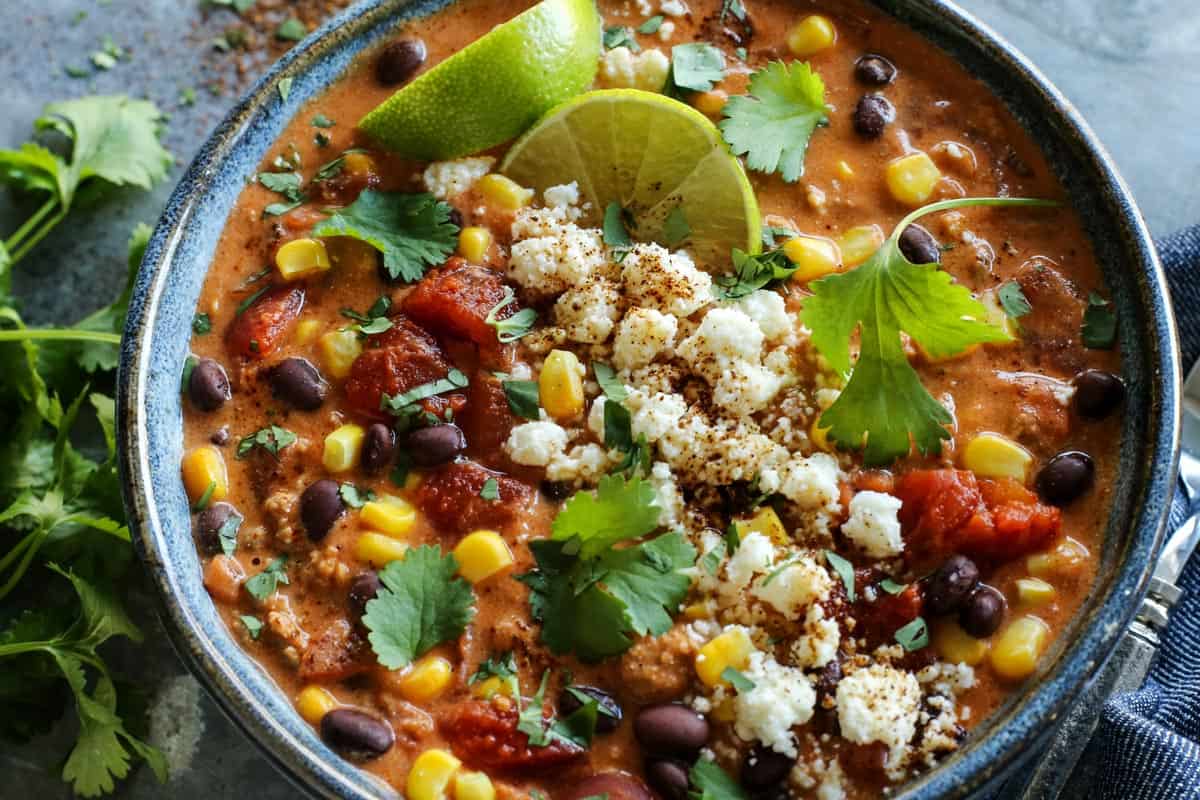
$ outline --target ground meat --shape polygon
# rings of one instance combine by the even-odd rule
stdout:
[[[339,681],[367,671],[376,660],[364,636],[345,619],[340,619],[329,625],[304,648],[300,661],[298,674],[302,680],[321,682]]]
[[[621,658],[620,667],[622,686],[641,704],[661,702],[677,698],[687,690],[694,672],[695,646],[683,625],[677,625],[661,637],[645,637],[637,641]]]

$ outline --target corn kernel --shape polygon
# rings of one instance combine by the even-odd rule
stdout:
[[[810,15],[805,17],[788,32],[786,41],[789,49],[794,56],[804,58],[815,54],[830,47],[837,41],[837,31],[832,21],[823,15]]]
[[[186,454],[182,462],[181,472],[186,494],[193,505],[207,494],[209,503],[219,502],[228,496],[228,478],[223,456],[217,448],[206,445],[195,449]]]
[[[735,628],[717,636],[702,647],[696,657],[695,666],[698,677],[707,685],[713,687],[730,685],[722,676],[726,668],[745,670],[754,647],[746,631],[741,628]]]
[[[1029,577],[1016,580],[1016,584],[1019,601],[1025,606],[1029,607],[1045,605],[1053,600],[1056,594],[1055,586],[1038,578]]]
[[[362,345],[356,333],[351,330],[340,330],[326,333],[319,340],[319,348],[324,367],[327,373],[339,379],[347,377],[350,372],[352,364],[362,352]]]
[[[896,200],[910,206],[920,206],[929,199],[941,177],[941,172],[925,152],[916,152],[891,161],[886,168],[886,182],[890,192]]]
[[[832,427],[821,427],[819,423],[820,421],[820,415],[814,419],[810,428],[809,435],[810,440],[821,450],[827,452],[834,452],[836,448],[830,440],[828,434]]]
[[[426,656],[413,664],[398,682],[398,688],[401,695],[407,700],[414,703],[426,702],[440,695],[449,684],[452,674],[452,666],[448,660],[439,656]]]
[[[488,229],[476,226],[463,227],[460,233],[458,243],[458,253],[469,262],[473,264],[483,264],[493,240],[492,235]]]
[[[406,544],[383,534],[375,532],[367,532],[360,535],[355,544],[355,554],[359,560],[363,561],[377,568],[381,568],[390,562],[403,559],[407,550]]]
[[[303,719],[313,725],[317,725],[326,714],[339,706],[335,697],[325,688],[318,686],[308,686],[302,690],[296,699],[295,704],[298,712]]]
[[[789,539],[786,530],[774,509],[769,506],[762,506],[749,519],[736,521],[737,529],[740,537],[744,538],[752,533],[758,533],[767,537],[776,545],[788,544]]]
[[[1023,483],[1027,480],[1028,474],[1034,458],[1025,448],[1004,436],[993,433],[982,433],[970,439],[963,451],[963,465],[980,477],[993,479],[1004,478],[1011,478]]]
[[[842,233],[836,242],[841,254],[842,264],[844,268],[856,266],[868,260],[884,243],[885,237],[881,228],[876,225],[854,226]]]
[[[1090,552],[1082,543],[1068,537],[1061,542],[1051,552],[1031,555],[1027,559],[1027,569],[1033,576],[1044,577],[1063,572],[1076,572],[1086,561]]]
[[[429,749],[420,754],[413,763],[406,780],[406,797],[410,800],[446,800],[448,796],[447,791],[461,765],[461,761],[445,750],[437,749]]]
[[[320,239],[302,238],[287,242],[278,249],[275,258],[276,266],[281,277],[288,281],[296,280],[329,270],[331,265],[325,245]]]
[[[486,679],[472,685],[472,691],[475,696],[484,699],[490,699],[497,695],[508,697],[512,697],[514,693],[513,685],[511,680],[499,677],[494,675]]]
[[[721,90],[714,90],[710,91],[697,93],[693,96],[692,101],[693,106],[699,111],[709,117],[716,117],[720,116],[728,100],[728,94]]]
[[[310,319],[300,321],[295,329],[294,335],[294,339],[297,345],[306,346],[312,344],[316,339],[320,332],[322,326],[321,321]]]
[[[396,538],[405,537],[416,524],[417,514],[415,507],[404,499],[384,494],[378,500],[365,503],[360,512],[360,520],[364,525]]]
[[[1024,679],[1033,673],[1047,642],[1050,630],[1046,623],[1036,617],[1027,615],[1017,619],[1001,632],[991,651],[991,663],[994,670],[1001,678],[1014,681]]]
[[[932,638],[935,649],[947,662],[956,664],[960,663],[975,666],[982,662],[989,650],[989,642],[985,639],[978,639],[968,634],[956,622],[948,621],[935,625]]]
[[[509,178],[499,174],[493,173],[484,176],[475,183],[474,188],[488,201],[503,210],[514,211],[529,205],[532,201],[534,194],[533,190],[524,188]]]
[[[366,179],[373,175],[375,170],[375,163],[369,154],[361,152],[347,152],[342,159],[341,175],[358,179]]]
[[[335,473],[345,472],[357,466],[360,458],[362,444],[365,432],[361,426],[353,424],[344,424],[326,436],[324,443],[323,464],[328,471]]]
[[[551,418],[561,422],[573,419],[582,414],[584,405],[584,394],[580,363],[575,354],[569,351],[553,350],[546,357],[539,378],[539,402]]]
[[[488,530],[476,530],[464,538],[454,549],[454,555],[458,563],[458,573],[472,583],[478,583],[514,564],[514,558],[508,546],[498,533]]]
[[[797,269],[791,280],[806,282],[817,279],[838,271],[841,265],[841,255],[836,244],[832,241],[824,238],[803,235],[790,238],[782,245],[783,253]]]
[[[706,619],[712,616],[712,611],[707,602],[701,601],[686,606],[683,610],[683,614],[687,619],[695,621],[696,620]]]
[[[482,772],[459,772],[455,778],[454,785],[454,800],[494,800],[496,795],[495,789],[490,778]]]
[[[846,180],[849,180],[855,177],[855,172],[850,164],[844,160],[839,160],[835,166],[840,177]]]

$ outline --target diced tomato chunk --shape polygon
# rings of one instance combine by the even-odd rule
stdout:
[[[345,385],[347,402],[355,411],[368,418],[385,420],[389,417],[380,409],[383,394],[397,395],[419,386],[446,377],[451,367],[435,339],[427,332],[402,315],[391,317],[393,325],[389,330],[371,338],[367,349],[354,361]]]
[[[458,257],[452,257],[443,267],[430,271],[404,299],[402,305],[404,313],[436,334],[470,341],[478,346],[485,361],[501,351],[496,329],[486,321],[488,316],[505,297],[505,289],[501,276],[496,272],[470,264]],[[517,312],[518,306],[514,301],[496,312],[495,319],[505,319]]]
[[[344,619],[333,623],[311,640],[301,656],[298,673],[301,680],[320,682],[340,681],[368,670],[374,661],[373,654],[365,638]]]
[[[1058,509],[1042,504],[1032,492],[1013,480],[978,480],[970,471],[942,469],[910,471],[897,482],[896,493],[903,503],[899,516],[912,559],[940,558],[957,553],[988,561],[999,562],[1011,560],[1041,549],[1058,536],[1061,526],[1061,514]]]
[[[478,370],[472,378],[468,388],[467,404],[458,422],[464,431],[470,451],[486,461],[499,451],[516,422],[508,403],[501,380],[487,370]]]
[[[515,708],[501,709],[491,704],[479,701],[469,701],[450,710],[441,720],[440,725],[455,754],[471,767],[502,771],[542,770],[567,764],[585,754],[583,749],[556,739],[543,747],[531,747],[526,734],[517,730],[518,716]]]
[[[859,593],[854,608],[854,617],[862,627],[862,634],[867,638],[869,648],[894,642],[895,632],[923,614],[923,594],[920,584],[914,582],[905,587],[902,591],[894,595],[878,587],[874,591],[875,601],[868,601],[865,593]]]
[[[227,334],[227,345],[234,355],[255,360],[260,360],[270,355],[286,337],[304,305],[305,293],[302,287],[285,285],[270,289],[259,297],[232,322]]]
[[[427,475],[416,491],[416,504],[433,523],[446,533],[465,533],[480,527],[502,527],[512,521],[521,509],[533,501],[532,490],[521,482],[473,462],[465,461],[447,465]],[[480,497],[481,489],[489,479],[497,480],[499,496],[495,501]]]

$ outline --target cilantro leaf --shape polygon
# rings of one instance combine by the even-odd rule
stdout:
[[[204,335],[210,333],[212,329],[212,322],[209,314],[201,312],[197,312],[193,317],[192,326],[193,333],[197,335]]]
[[[361,490],[355,485],[351,483],[342,483],[339,487],[339,495],[342,500],[349,508],[360,509],[368,502],[374,501],[376,496],[372,489]]]
[[[1019,283],[1013,279],[1001,285],[997,292],[998,299],[1004,311],[1009,318],[1016,320],[1032,311],[1032,306],[1024,294]]]
[[[627,213],[618,202],[612,201],[606,207],[602,225],[602,239],[605,244],[613,248],[627,248],[631,246],[632,241],[627,228],[626,219]]]
[[[502,343],[507,343],[515,341],[530,333],[537,319],[537,311],[531,308],[521,309],[507,317],[502,319],[497,318],[498,314],[508,306],[516,303],[515,294],[511,287],[505,286],[503,296],[500,302],[488,312],[485,322],[496,330],[498,340]]]
[[[368,637],[380,664],[389,669],[400,669],[438,644],[459,637],[474,615],[474,595],[469,583],[456,575],[458,564],[453,554],[442,555],[439,546],[423,545],[408,551],[404,559],[390,562],[379,574],[383,585],[376,597],[367,604],[363,622],[370,632]]]
[[[693,566],[696,559],[696,549],[677,533],[670,533],[636,546],[612,551],[602,557],[603,584],[610,593],[625,604],[631,627],[640,635],[650,634],[661,635],[671,628],[672,620],[669,611],[675,610],[690,586],[690,578],[678,571]]]
[[[604,443],[607,447],[628,453],[632,450],[635,444],[632,431],[632,416],[630,411],[620,403],[608,399],[603,406]]]
[[[552,523],[552,539],[562,541],[578,537],[581,543],[580,555],[584,558],[592,558],[606,552],[617,542],[640,537],[655,529],[660,511],[653,486],[637,477],[627,480],[618,476],[605,476],[600,479],[595,495],[588,491],[578,492],[566,501]]]
[[[628,396],[628,391],[623,381],[617,377],[615,370],[609,365],[602,362],[593,361],[592,366],[595,377],[605,396],[606,400],[621,404]]]
[[[714,761],[706,757],[702,757],[692,767],[689,773],[689,781],[696,790],[689,793],[690,800],[748,800],[748,796],[739,784],[734,780]]]
[[[294,443],[297,438],[295,434],[277,425],[269,425],[241,439],[236,449],[236,457],[240,459],[244,458],[257,446],[278,459],[279,452]]]
[[[383,254],[384,269],[391,278],[412,282],[420,279],[428,267],[442,263],[456,247],[458,227],[450,221],[450,207],[429,194],[386,193],[369,189],[363,191],[351,205],[338,211],[314,227],[313,235],[319,237],[347,236],[367,243]]]
[[[731,96],[723,111],[725,118],[718,124],[734,155],[745,156],[750,169],[770,174],[778,171],[786,182],[795,183],[804,173],[804,163],[809,141],[817,126],[828,122],[828,110],[824,98],[824,83],[818,74],[806,63],[788,65],[780,61],[775,61],[750,75],[749,96]]]
[[[251,596],[260,601],[264,601],[276,592],[279,584],[289,585],[289,580],[286,570],[286,566],[288,559],[287,555],[281,555],[270,562],[263,571],[247,580],[243,585]]]
[[[643,22],[637,29],[638,33],[646,35],[651,35],[657,33],[660,29],[664,21],[664,15],[654,15]]]
[[[545,695],[550,674],[550,670],[545,670],[542,675],[538,689],[528,704],[519,713],[516,729],[527,735],[529,747],[545,747],[551,743],[551,737],[547,730],[544,717],[544,711]]]
[[[1110,307],[1110,303],[1097,293],[1093,292],[1089,294],[1088,303],[1084,313],[1081,335],[1084,346],[1090,349],[1100,349],[1105,350],[1112,349],[1116,340],[1116,316]]]
[[[306,36],[308,32],[303,22],[295,17],[289,17],[278,25],[275,31],[275,37],[280,40],[296,42],[302,40]]]
[[[493,478],[488,478],[484,483],[480,490],[479,495],[482,500],[495,501],[499,499],[499,485],[497,479]]]
[[[1008,333],[985,322],[987,309],[935,265],[911,265],[899,251],[898,236],[913,220],[933,212],[973,205],[998,206],[1053,206],[1053,202],[1012,198],[968,198],[940,202],[918,209],[900,223],[878,251],[858,268],[810,283],[813,294],[802,302],[801,320],[812,332],[812,341],[834,370],[850,377],[835,403],[820,417],[820,425],[830,429],[829,435],[846,447],[865,447],[864,459],[868,465],[881,465],[908,454],[913,444],[923,455],[938,452],[952,422],[951,414],[925,390],[903,347],[902,332],[934,359],[955,356],[977,344],[1010,341]],[[852,365],[849,342],[857,330],[860,338],[860,355]]]
[[[603,34],[603,44],[606,50],[611,50],[620,47],[625,47],[634,53],[640,52],[641,48],[634,35],[632,30],[625,26],[611,26],[604,29]]]
[[[729,682],[737,692],[741,693],[750,691],[756,688],[756,684],[741,672],[731,666],[726,668],[719,674],[722,679]]]
[[[856,599],[854,567],[850,561],[830,550],[824,550],[826,560],[840,578],[846,591],[847,598],[852,604]]]
[[[717,277],[714,292],[720,300],[733,300],[746,296],[756,291],[787,280],[798,270],[786,256],[782,250],[775,250],[759,255],[751,255],[734,247],[731,254],[735,272],[731,275],[724,275]]]
[[[522,418],[536,421],[540,419],[539,394],[538,382],[530,380],[503,380],[502,387],[509,407],[513,414]]]
[[[240,615],[239,618],[246,630],[252,640],[258,640],[264,626],[263,622],[256,617],[251,615]]]
[[[900,644],[906,652],[910,652],[921,649],[929,645],[930,639],[927,624],[923,618],[917,617],[896,631],[894,637],[896,642]]]
[[[725,60],[723,52],[713,45],[701,42],[695,42],[673,46],[672,50],[671,79],[675,87],[700,92],[710,91],[716,82],[723,80],[725,76]]]
[[[444,378],[420,385],[398,395],[381,395],[381,409],[397,416],[404,416],[412,413],[412,409],[422,400],[452,390],[466,387],[469,380],[465,374],[456,368],[452,368]]]
[[[681,206],[675,206],[668,214],[664,221],[661,235],[665,244],[669,247],[673,248],[677,247],[687,240],[691,233],[690,225]]]

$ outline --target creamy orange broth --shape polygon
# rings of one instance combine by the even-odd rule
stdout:
[[[748,72],[774,58],[788,58],[785,33],[804,13],[826,13],[838,27],[837,45],[808,59],[826,82],[831,124],[814,134],[803,179],[797,185],[751,172],[763,214],[791,219],[802,233],[835,238],[854,226],[877,225],[887,234],[908,210],[891,198],[882,179],[887,162],[913,149],[934,153],[945,177],[935,198],[998,195],[1061,198],[1065,195],[1034,144],[990,92],[945,55],[863,3],[748,0],[755,31],[748,43],[749,67],[730,57],[730,76],[718,87],[731,94],[743,93]],[[230,216],[197,308],[212,315],[214,334],[194,337],[192,352],[226,367],[234,399],[210,414],[189,408],[185,425],[186,448],[202,447],[222,428],[232,434],[223,450],[231,481],[228,501],[244,516],[234,571],[223,556],[206,557],[206,582],[229,626],[291,698],[305,687],[296,670],[302,643],[347,617],[346,579],[365,568],[352,554],[361,529],[350,510],[317,545],[307,540],[292,508],[299,491],[323,474],[320,449],[326,433],[355,417],[343,404],[338,380],[317,412],[290,411],[272,397],[263,368],[293,355],[321,364],[313,346],[290,338],[263,362],[248,362],[229,353],[223,333],[233,322],[237,305],[252,292],[241,285],[272,260],[274,242],[304,220],[264,218],[261,210],[278,196],[250,182]],[[892,472],[957,464],[957,451],[983,430],[1004,434],[1028,448],[1039,465],[1061,450],[1083,450],[1096,461],[1096,482],[1087,499],[1064,508],[1061,531],[1095,553],[1108,511],[1117,443],[1110,425],[1081,421],[1025,372],[1066,381],[1085,368],[1120,371],[1117,353],[1083,349],[1077,337],[1086,292],[1104,290],[1091,249],[1071,208],[1032,212],[972,209],[922,220],[940,241],[955,245],[943,253],[943,268],[976,293],[1025,275],[1038,258],[1071,285],[1046,291],[1055,300],[1021,320],[1025,333],[1015,346],[986,347],[942,364],[919,361],[922,379],[935,398],[948,398],[956,419],[952,440],[938,459],[911,458]],[[416,754],[456,744],[437,723],[440,712],[472,697],[468,678],[489,654],[520,651],[522,693],[530,697],[545,665],[570,669],[576,682],[607,688],[622,702],[625,718],[615,732],[597,736],[587,754],[562,767],[521,772],[490,771],[500,797],[523,797],[535,790],[566,798],[583,777],[612,769],[642,776],[644,762],[631,722],[639,705],[689,695],[694,648],[677,643],[677,630],[597,666],[549,656],[536,642],[539,628],[529,617],[527,588],[506,576],[476,585],[478,615],[461,639],[435,648],[454,665],[454,679],[445,695],[424,705],[406,702],[396,690],[400,674],[376,665],[351,678],[325,684],[341,704],[365,709],[388,722],[396,734],[395,746],[362,766],[401,789]],[[365,146],[351,124],[394,91],[375,82],[370,53],[293,120],[261,167],[292,145],[301,153],[305,179],[347,147]],[[334,270],[310,282],[302,317],[330,331],[348,324],[340,308],[365,309],[383,292],[398,301],[408,289],[381,283],[373,256],[352,245],[333,243]],[[427,69],[530,4],[465,0],[428,19],[416,22],[396,35],[421,39],[428,48]],[[515,520],[501,529],[517,560],[510,574],[526,573],[534,564],[525,542],[546,535],[559,503],[533,491]],[[1051,578],[1057,596],[1036,612],[1057,635],[1078,608],[1095,575],[1091,558]],[[693,0],[668,44],[651,35],[638,37],[644,47],[661,47],[699,39],[714,41],[730,55],[734,48],[713,18],[720,3]],[[868,746],[824,746],[823,756],[841,759],[847,796],[874,797],[883,781]],[[897,119],[878,140],[865,141],[854,132],[850,116],[864,91],[883,91],[896,107]],[[251,598],[228,573],[255,574],[283,551],[291,554],[290,581],[265,605]],[[959,697],[973,726],[1017,688],[998,679],[983,662],[976,670],[978,683]],[[299,438],[274,461],[260,452],[240,461],[233,455],[237,440],[268,424],[280,424]],[[868,89],[854,80],[854,61],[865,53],[884,53],[899,69],[899,79],[885,89]],[[381,189],[418,191],[421,166],[374,153]],[[724,723],[714,722],[709,744],[732,775],[747,748]],[[1029,575],[1024,557],[985,571],[985,580],[1008,596],[1013,616],[1016,580]],[[488,460],[536,489],[541,470],[518,466],[469,442],[468,456]],[[442,543],[447,550],[458,540],[420,516],[409,542]],[[638,25],[644,18],[629,3],[600,2],[608,24]],[[355,472],[337,476],[365,490],[413,496],[379,477]],[[310,120],[318,111],[336,120],[327,147],[316,147]],[[963,239],[964,230],[991,246],[995,260],[988,266]],[[954,143],[972,153],[973,170],[947,157],[939,143]],[[836,714],[818,711],[810,732],[837,732]],[[251,641],[238,616],[252,614],[266,623],[260,638]],[[476,215],[464,206],[469,222],[503,230],[504,216]],[[813,741],[801,738],[801,760],[812,756]],[[791,291],[788,306],[797,309],[804,292]],[[813,789],[792,783],[790,793],[804,797]],[[290,623],[305,633],[299,637],[283,635]],[[556,669],[549,698],[556,697],[560,679]],[[665,692],[646,691],[657,682]]]

